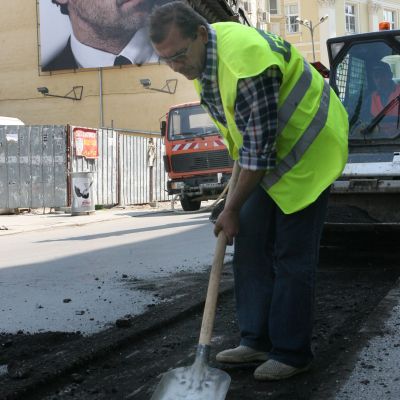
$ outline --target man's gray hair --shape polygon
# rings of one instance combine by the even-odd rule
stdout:
[[[167,36],[171,27],[176,26],[184,38],[189,38],[194,39],[196,38],[199,26],[205,26],[208,24],[206,19],[195,11],[195,10],[183,1],[172,1],[164,5],[155,8],[150,16],[150,38],[152,42],[157,44],[162,42]]]

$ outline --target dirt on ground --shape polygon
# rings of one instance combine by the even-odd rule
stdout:
[[[111,329],[89,337],[84,337],[79,334],[45,333],[32,335],[21,332],[16,335],[0,335],[0,399],[75,399],[79,400],[132,399],[140,400],[150,399],[163,373],[173,368],[191,365],[194,360],[200,325],[205,291],[208,279],[207,274],[192,274],[182,273],[165,280],[148,282],[132,281],[132,288],[157,292],[162,302],[158,305],[149,308],[148,312],[138,317],[122,319]],[[366,340],[359,332],[360,327],[380,301],[394,285],[400,273],[398,254],[382,250],[353,253],[347,249],[326,248],[322,251],[317,285],[315,326],[313,340],[315,359],[311,371],[284,382],[258,382],[253,379],[254,364],[232,366],[220,364],[215,361],[216,352],[237,345],[239,336],[235,315],[232,272],[229,265],[225,267],[211,349],[210,365],[225,371],[233,378],[226,399],[231,400],[283,399],[288,400],[327,399],[343,381],[348,373],[355,353]]]

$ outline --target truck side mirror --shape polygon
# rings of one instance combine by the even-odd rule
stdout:
[[[161,121],[160,126],[160,132],[162,137],[164,137],[166,134],[166,121]]]

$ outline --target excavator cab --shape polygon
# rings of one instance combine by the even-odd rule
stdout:
[[[400,138],[400,33],[396,36],[396,31],[383,31],[375,33],[350,36],[343,38],[332,39],[328,41],[328,46],[331,65],[330,83],[339,96],[349,115],[350,131],[349,141],[366,141],[370,143]]]
[[[349,158],[341,177],[332,186],[327,221],[324,232],[323,240],[333,244],[339,237],[353,244],[357,239],[365,246],[365,238],[372,233],[382,234],[385,230],[393,240],[399,241],[400,230],[400,30],[383,31],[353,35],[329,39],[327,43],[330,62],[330,84],[336,92],[348,112],[349,120]],[[343,233],[350,232],[350,241]]]

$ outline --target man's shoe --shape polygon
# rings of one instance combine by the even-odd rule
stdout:
[[[272,359],[270,359],[262,364],[255,370],[254,375],[255,380],[281,380],[286,379],[295,375],[307,371],[310,367],[311,363],[304,367],[293,367]]]
[[[256,350],[244,345],[241,345],[233,349],[224,350],[216,355],[216,361],[224,363],[246,363],[260,361],[266,361],[268,358],[268,353]]]

